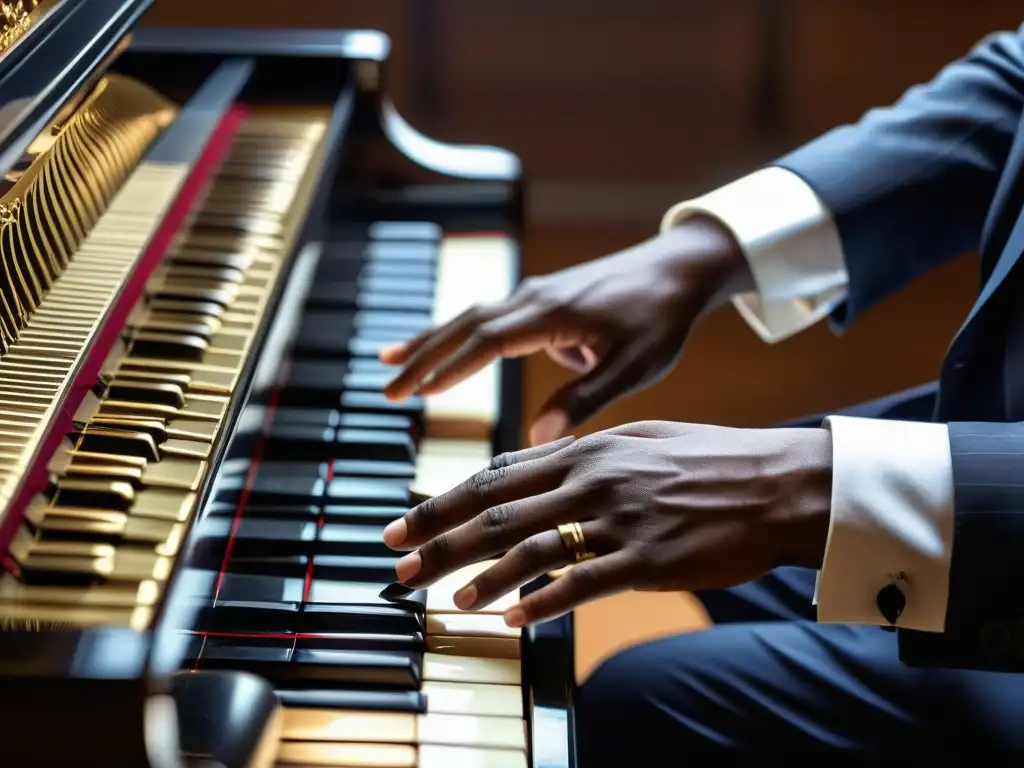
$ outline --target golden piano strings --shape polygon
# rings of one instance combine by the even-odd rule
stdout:
[[[32,13],[39,5],[39,0],[17,0],[17,2],[4,2],[0,3],[0,39],[0,53],[6,51],[30,29],[34,19]]]
[[[16,568],[0,580],[0,621],[63,621],[78,626],[121,625],[142,629],[149,627],[196,505],[196,493],[209,470],[210,450],[220,431],[233,390],[297,232],[298,211],[307,209],[312,192],[309,168],[316,168],[327,119],[322,115],[294,116],[256,112],[247,119],[199,205],[150,278],[102,372],[101,377],[74,416],[75,428],[49,462],[50,490],[33,500],[9,550]],[[59,292],[62,302],[44,316],[82,335],[95,324],[97,312],[108,304],[111,285],[95,273],[75,275],[70,285],[67,270],[48,295]],[[11,430],[10,438],[24,438],[36,409],[44,409],[65,376],[60,360],[47,353],[32,359],[39,393],[22,402],[0,392],[0,462],[5,448],[16,452],[20,445],[4,443],[4,430]],[[91,254],[112,253],[127,257],[137,215],[123,215],[115,201],[94,231],[125,236],[99,248],[90,239],[83,248]],[[83,335],[68,339],[60,349],[70,355],[82,343]],[[25,334],[34,334],[42,306],[29,316]],[[70,248],[60,252],[61,263],[81,258]],[[45,236],[56,243],[57,221]],[[0,389],[4,381],[4,357],[0,356]],[[123,124],[117,133],[122,139],[131,132]],[[83,209],[80,228],[92,211]]]
[[[156,92],[130,79],[113,76],[102,79],[70,119],[38,138],[28,153],[36,158],[0,197],[0,324],[0,354],[8,353],[57,279],[63,275],[113,198],[153,141],[174,117],[175,107]],[[61,323],[38,321],[34,330],[56,329]]]

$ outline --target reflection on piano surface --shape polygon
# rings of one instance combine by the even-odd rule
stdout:
[[[407,509],[415,495],[440,493],[518,445],[519,371],[513,363],[490,367],[440,397],[390,403],[381,392],[392,373],[377,360],[380,349],[510,291],[517,275],[521,198],[518,161],[500,149],[438,145],[403,123],[384,95],[388,40],[371,32],[144,31],[124,45],[147,1],[84,0],[33,5],[48,12],[0,58],[0,171],[0,492],[0,694],[18,705],[3,718],[7,765],[181,765],[204,759],[224,766],[541,767],[572,765],[570,619],[522,632],[505,627],[501,615],[515,595],[472,615],[456,610],[451,594],[470,577],[466,571],[396,600],[382,597],[398,558],[380,541],[383,527]]]

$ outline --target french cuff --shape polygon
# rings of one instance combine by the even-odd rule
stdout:
[[[845,299],[848,280],[839,233],[829,210],[807,183],[787,169],[770,166],[701,197],[677,204],[666,213],[661,224],[662,231],[673,228],[688,218],[699,215],[714,217],[734,235],[750,266],[758,292],[734,296],[733,303],[744,319],[765,342],[774,343],[800,332],[821,320]]]
[[[947,425],[831,416],[823,424],[831,432],[833,448],[833,481],[830,525],[822,568],[815,591],[819,622],[891,625],[876,605],[880,591],[895,584],[905,597],[904,608],[894,623],[896,627],[934,632],[944,631],[948,598],[955,515],[953,471]]]

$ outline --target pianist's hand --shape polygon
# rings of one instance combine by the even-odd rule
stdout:
[[[417,506],[385,530],[384,541],[395,549],[412,550],[396,566],[401,582],[419,589],[460,568],[505,553],[497,562],[456,594],[456,605],[465,610],[482,607],[542,574],[573,561],[555,527],[579,521],[587,551],[595,555],[549,585],[527,597],[506,613],[506,623],[516,627],[556,617],[587,601],[624,590],[685,591],[733,586],[753,579],[780,565],[820,566],[827,534],[831,491],[831,439],[822,429],[734,429],[667,422],[640,422],[574,440],[570,438],[496,458],[491,466],[455,489]]]
[[[385,392],[392,399],[403,399],[417,392],[428,395],[444,391],[499,357],[519,357],[543,350],[558,363],[583,375],[548,399],[530,433],[534,446],[560,437],[616,399],[659,380],[675,364],[695,319],[709,306],[752,284],[745,260],[731,236],[711,219],[693,219],[673,230],[627,250],[542,277],[525,280],[506,302],[474,307],[446,325],[382,353],[382,361],[403,367]]]

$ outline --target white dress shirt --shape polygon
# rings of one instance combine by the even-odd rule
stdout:
[[[890,583],[898,583],[906,597],[906,606],[896,625],[900,627],[941,633],[945,624],[954,523],[953,479],[947,428],[941,424],[925,424],[832,416],[823,423],[833,436],[833,488],[829,535],[815,596],[819,622],[887,625],[875,604],[878,591]],[[733,233],[749,263],[758,291],[734,297],[733,304],[762,340],[772,344],[802,331],[824,318],[845,299],[848,280],[841,240],[831,213],[808,184],[787,169],[766,168],[706,195],[674,206],[662,220],[662,230],[673,228],[688,217],[703,214],[715,218]]]

